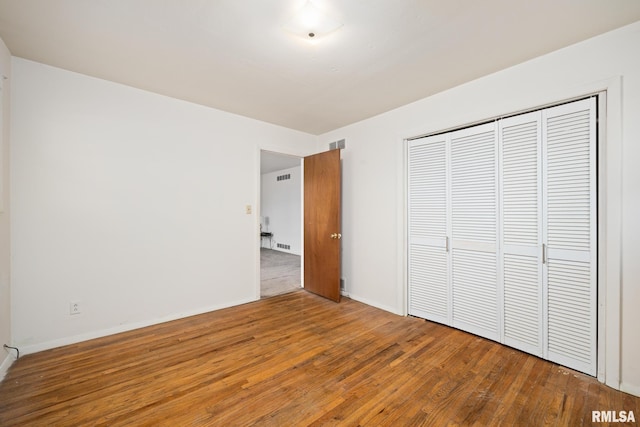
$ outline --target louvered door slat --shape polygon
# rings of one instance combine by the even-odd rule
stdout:
[[[412,245],[410,257],[411,273],[410,283],[409,314],[447,324],[448,314],[448,296],[449,292],[447,278],[447,253],[441,248],[437,248],[420,245]]]
[[[453,326],[463,329],[481,336],[496,340],[499,339],[498,322],[496,262],[496,253],[491,253],[454,249],[452,256],[452,284]]]
[[[459,131],[451,134],[451,218],[452,240],[452,324],[457,327],[491,339],[498,340],[500,336],[499,325],[497,274],[497,198],[496,123],[490,123]]]
[[[505,254],[503,262],[504,280],[504,329],[505,343],[536,355],[542,356],[542,321],[541,282],[539,278],[539,265],[536,257],[519,255]]]
[[[412,237],[444,237],[446,233],[446,178],[445,145],[443,141],[410,147],[410,180],[409,189],[411,196],[410,227]]]
[[[595,133],[595,99],[588,99],[545,110],[543,140],[545,161],[545,189],[546,239],[548,246],[548,264],[546,277],[547,299],[547,309],[548,359],[592,375],[596,373],[596,236]]]
[[[592,355],[591,322],[591,286],[590,267],[589,263],[580,263],[567,261],[549,260],[549,293],[548,297],[549,327],[549,353],[554,356],[553,360],[566,364],[580,370],[585,371],[590,364]],[[571,268],[579,274],[569,276],[562,274],[565,268]]]
[[[590,203],[591,199],[590,164],[591,135],[589,123],[591,113],[588,107],[572,112],[568,111],[560,114],[549,111],[546,123],[546,141],[547,163],[546,171],[547,181],[547,212],[549,225],[547,239],[550,248],[580,249],[589,250],[591,244],[590,237]],[[555,227],[555,223],[574,223],[574,227]],[[588,221],[580,222],[581,218]]]
[[[495,124],[490,124],[472,128],[473,133],[467,134],[469,130],[453,134],[451,141],[451,176],[452,208],[452,239],[457,239],[479,241],[495,243],[496,237],[496,170],[495,147]]]
[[[409,240],[409,314],[440,322],[447,323],[450,308],[449,301],[448,257],[446,251],[447,215],[447,138],[443,136],[436,136],[409,142],[408,158],[409,174],[408,178],[409,206],[408,218],[409,224],[408,236]]]
[[[542,188],[541,175],[541,112],[535,112],[501,120],[500,124],[501,184],[502,228],[501,232],[502,252],[503,296],[503,332],[504,342],[509,345],[539,356],[543,356],[543,329],[542,270],[540,261],[542,204],[540,193]]]

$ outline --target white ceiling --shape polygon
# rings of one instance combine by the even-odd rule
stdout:
[[[640,0],[315,0],[316,7],[326,10],[345,25],[314,44],[283,31],[282,27],[306,0],[0,0],[0,35],[13,55],[204,105],[317,135],[350,124],[615,28],[640,20]]]

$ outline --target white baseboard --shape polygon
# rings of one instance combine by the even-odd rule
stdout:
[[[379,304],[378,302],[370,300],[366,298],[361,297],[350,292],[349,298],[363,303],[379,309],[393,313],[393,314],[402,315],[395,307],[389,306],[383,304]]]
[[[16,359],[13,355],[9,354],[8,353],[0,365],[0,383],[3,380],[10,367]]]
[[[634,385],[626,383],[624,383],[624,382],[620,384],[620,390],[627,393],[631,394],[635,396],[640,397],[640,385]],[[620,409],[624,411],[625,408]]]
[[[244,299],[232,303],[207,307],[187,312],[169,315],[161,318],[131,323],[119,326],[62,338],[25,346],[20,348],[21,354],[29,354],[90,340],[142,328],[171,321],[239,305],[255,301],[255,299]]]

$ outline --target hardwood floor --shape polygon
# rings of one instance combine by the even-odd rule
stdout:
[[[419,319],[400,317],[345,298],[339,305],[301,290],[253,303],[25,356],[14,363],[0,387],[0,426],[168,425],[172,426],[239,425],[303,426],[308,425],[432,425],[526,425],[591,426],[591,410],[633,411],[640,417],[640,399],[604,386],[595,379],[473,335]]]

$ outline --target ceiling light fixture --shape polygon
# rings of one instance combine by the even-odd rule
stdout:
[[[284,29],[309,40],[313,40],[326,35],[340,28],[342,24],[317,7],[311,0],[308,0],[303,8],[298,11],[284,26]]]

